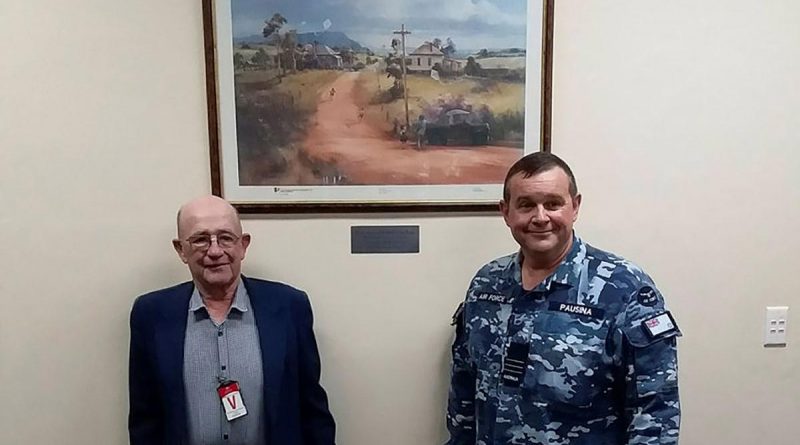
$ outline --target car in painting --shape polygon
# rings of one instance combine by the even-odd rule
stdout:
[[[446,145],[450,144],[459,145],[483,145],[489,142],[490,128],[488,123],[483,121],[477,113],[461,109],[452,109],[443,113],[435,120],[427,124],[425,134],[428,143],[432,145]]]

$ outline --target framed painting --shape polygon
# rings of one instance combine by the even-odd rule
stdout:
[[[246,213],[446,211],[488,211],[496,208],[507,168],[527,152],[549,149],[553,0],[451,0],[435,3],[419,0],[203,0],[212,189]]]

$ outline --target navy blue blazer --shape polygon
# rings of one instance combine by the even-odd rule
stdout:
[[[261,345],[266,421],[266,444],[271,445],[331,445],[335,443],[335,423],[329,410],[326,393],[319,383],[320,361],[314,333],[311,306],[305,293],[285,284],[241,277],[249,295]],[[188,443],[186,403],[183,379],[184,342],[189,303],[194,287],[193,282],[188,282],[140,296],[134,303],[130,319],[129,398],[130,406],[128,427],[131,445],[178,445]]]

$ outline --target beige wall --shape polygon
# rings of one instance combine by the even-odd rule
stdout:
[[[683,444],[744,444],[797,441],[800,415],[800,312],[797,286],[800,214],[800,89],[796,86],[800,75],[800,3],[788,1],[632,1],[558,2],[556,12],[554,91],[554,150],[567,156],[578,172],[585,195],[581,231],[586,238],[615,249],[646,266],[669,297],[685,335],[680,344],[680,373],[684,412]],[[788,349],[765,349],[760,345],[765,305],[793,306]]]
[[[794,439],[800,414],[798,330],[790,327],[789,348],[765,350],[760,344],[764,305],[796,305],[800,215],[800,113],[800,57],[800,4],[793,1],[559,1],[556,8],[553,148],[573,164],[585,197],[579,233],[597,246],[617,251],[645,266],[667,295],[685,335],[681,342],[681,377],[684,413],[683,444],[747,444]],[[0,3],[0,238],[4,247],[0,267],[0,444],[125,444],[127,315],[136,294],[184,279],[187,275],[169,248],[177,204],[209,190],[200,2],[194,1],[13,0]],[[249,218],[244,225],[255,236],[245,272],[280,279],[310,291],[315,309],[326,384],[344,445],[441,443],[451,314],[474,270],[484,261],[514,249],[501,221],[495,215],[413,215],[387,218],[357,217]],[[422,253],[408,256],[349,256],[349,225],[387,222],[421,224]]]

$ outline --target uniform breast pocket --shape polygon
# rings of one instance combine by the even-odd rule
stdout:
[[[556,318],[553,323],[546,323],[542,330],[531,335],[531,350],[528,364],[529,368],[524,381],[523,389],[532,400],[549,404],[554,409],[562,408],[566,410],[591,407],[597,397],[606,396],[611,387],[610,383],[613,379],[611,372],[611,359],[605,352],[605,342],[608,329],[602,321],[592,324],[569,318]]]

